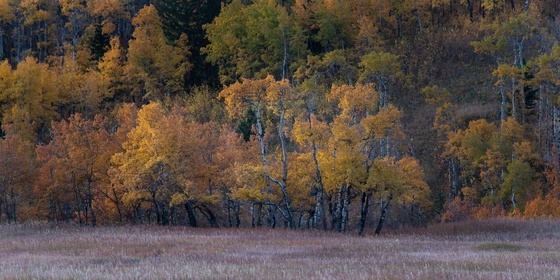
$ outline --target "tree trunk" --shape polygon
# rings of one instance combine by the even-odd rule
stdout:
[[[263,204],[261,203],[258,204],[257,215],[257,220],[256,224],[257,226],[261,226],[262,224],[262,219],[261,221],[262,213],[262,208]]]
[[[315,165],[315,168],[318,186],[316,201],[315,213],[314,226],[316,228],[322,228],[323,230],[327,230],[326,216],[324,212],[324,188],[320,169],[317,157],[317,147],[314,140],[312,144],[313,153],[313,157]]]
[[[154,206],[154,210],[156,211],[157,224],[160,225],[161,225],[163,221],[162,220],[162,210],[160,204],[155,197],[155,194],[152,194],[152,202]]]
[[[0,27],[0,60],[4,60],[5,58],[4,46],[3,33],[3,29],[1,25]]]
[[[97,224],[96,216],[94,212],[92,204],[93,204],[92,184],[91,178],[88,178],[87,185],[87,196],[86,194],[87,200],[87,212],[88,210],[91,214],[91,220],[92,226],[96,226]]]
[[[276,209],[273,204],[268,204],[268,210],[267,223],[270,228],[275,228],[275,227],[277,223]]]
[[[141,225],[142,223],[143,225],[143,218],[141,206],[139,203],[136,207],[136,215],[137,223]]]
[[[538,142],[541,147],[542,147],[542,131],[543,111],[543,94],[542,85],[539,85],[539,107],[538,126]]]
[[[347,223],[349,215],[350,194],[350,186],[346,186],[345,196],[342,209],[341,218],[341,223],[340,232],[346,232],[347,230]]]
[[[282,32],[283,46],[283,55],[282,74],[282,79],[286,79],[287,69],[287,57],[288,59],[287,50],[288,48],[287,43],[286,36],[285,32],[283,28],[280,28],[281,32]]]
[[[187,216],[189,223],[190,226],[193,227],[198,227],[198,224],[196,220],[196,215],[193,205],[192,207],[192,202],[188,201],[190,202],[185,203],[185,210],[187,210]]]
[[[278,132],[282,154],[282,181],[280,182],[274,179],[270,178],[271,179],[280,186],[283,198],[283,202],[286,209],[287,219],[290,228],[295,228],[293,216],[291,208],[291,204],[287,190],[287,179],[288,175],[287,156],[286,142],[283,131],[285,120],[284,116],[285,114],[284,106],[282,100],[281,105],[282,109],[279,111],[281,111],[278,124]]]
[[[341,219],[342,211],[342,205],[343,201],[342,199],[344,187],[342,184],[337,192],[335,209],[331,209],[331,230],[337,229],[335,230],[340,231],[341,231],[341,223],[342,217]]]
[[[250,207],[251,221],[251,227],[254,228],[256,227],[255,217],[254,208],[255,203],[251,203]]]
[[[257,128],[257,134],[261,151],[261,155],[263,162],[265,168],[268,173],[269,168],[266,150],[263,138],[264,136],[264,132],[262,124],[261,111],[259,105],[254,105],[255,109]],[[268,205],[268,217],[267,222],[269,227],[275,227],[274,206],[272,205]],[[267,194],[272,194],[272,190],[270,184],[267,183]],[[258,225],[260,225],[260,214],[262,203],[259,207],[259,214]]]
[[[369,202],[370,194],[367,192],[362,192],[361,198],[360,217],[358,235],[362,235],[364,230],[367,218],[367,214],[369,206]]]
[[[92,201],[90,200],[89,200],[87,205],[88,209],[91,214],[91,223],[93,227],[97,226],[97,221],[96,216],[93,209],[92,205]]]
[[[239,200],[236,204],[236,205],[234,204],[235,209],[234,207],[236,222],[236,227],[239,228],[240,228],[241,224],[240,215],[240,211],[241,203]]]
[[[203,205],[200,206],[201,213],[206,217],[212,228],[218,228],[219,226],[217,222],[217,218],[211,209],[207,206],[203,204]]]
[[[513,77],[512,78],[512,115],[513,119],[517,121],[517,117],[516,98],[515,92],[516,90],[516,84]]]
[[[513,191],[512,193],[511,200],[513,205],[513,209],[516,209],[517,207],[515,197],[516,191]]]
[[[118,214],[119,220],[119,224],[123,224],[122,213],[120,206],[120,201],[116,192],[115,188],[113,187],[112,189],[114,197],[115,198],[114,201]]]
[[[473,0],[467,0],[467,9],[469,14],[469,18],[472,23],[473,20],[473,6],[471,2]]]
[[[416,6],[417,18],[419,30],[420,36],[421,38],[423,35],[423,29],[421,20],[420,11],[420,7],[418,7],[418,0],[416,0]]]
[[[399,15],[397,15],[397,29],[398,37],[401,38],[402,38],[402,31],[401,20],[401,16]]]
[[[79,196],[75,186],[74,187],[74,195],[76,206],[76,212],[78,216],[79,225],[83,223],[81,209],[81,205]]]
[[[382,210],[381,215],[379,220],[378,225],[375,231],[375,235],[379,235],[381,231],[385,221],[388,210],[392,197],[392,195],[389,195],[387,199],[387,202],[382,206]]]
[[[552,144],[553,150],[559,151],[558,150],[560,147],[560,115],[559,108],[555,105],[553,105],[553,125]]]
[[[501,102],[501,120],[504,121],[506,120],[506,115],[505,111],[506,103],[506,99],[507,99],[504,86],[504,78],[502,77],[500,77],[500,84]]]
[[[546,100],[545,109],[545,155],[545,159],[548,160],[550,159],[550,149],[551,151],[550,144],[550,100],[547,96]]]

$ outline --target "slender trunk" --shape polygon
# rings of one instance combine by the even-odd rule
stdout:
[[[121,207],[120,206],[120,201],[116,192],[115,188],[113,187],[112,186],[113,195],[115,199],[114,200],[115,205],[118,213],[119,220],[119,224],[121,224],[123,223]]]
[[[92,180],[88,179],[87,186],[87,212],[88,210],[91,214],[91,220],[92,226],[96,226],[97,224],[96,216],[94,212],[92,204],[93,204],[93,199],[91,181]]]
[[[359,228],[358,234],[362,236],[365,227],[369,205],[369,201],[370,195],[368,192],[362,192],[361,199],[360,215]]]
[[[383,204],[381,215],[379,220],[378,225],[375,231],[375,235],[379,235],[381,231],[385,221],[388,210],[392,197],[392,195],[389,195],[387,199],[387,201],[384,206]]]
[[[142,209],[140,204],[139,203],[136,207],[136,213],[137,223],[141,225],[142,223],[143,225],[143,218]]]
[[[4,197],[2,194],[2,199],[0,199],[0,223],[2,223],[2,212],[4,205]]]
[[[469,18],[472,23],[473,20],[473,6],[471,2],[473,0],[467,0],[467,7],[469,15]]]
[[[240,214],[241,202],[237,202],[236,205],[235,209],[234,207],[236,219],[236,227],[239,228],[240,228],[241,224]]]
[[[451,176],[451,183],[452,199],[453,199],[457,196],[458,192],[457,181],[457,171],[456,166],[455,159],[453,156],[450,160]]]
[[[21,62],[22,58],[22,51],[23,44],[22,33],[24,32],[23,27],[20,23],[19,26],[17,33],[17,45],[16,52],[17,62],[18,64]]]
[[[397,15],[397,27],[398,37],[401,38],[402,38],[402,31],[401,20],[401,16],[399,15]]]
[[[250,207],[251,221],[251,227],[254,228],[256,227],[255,217],[254,208],[255,203],[251,203]]]
[[[523,84],[522,84],[520,88],[521,92],[520,96],[521,102],[521,113],[520,111],[521,117],[521,124],[524,125],[526,124],[526,117],[525,119],[526,111],[525,92],[525,88]]]
[[[551,151],[550,144],[550,100],[547,96],[545,107],[545,117],[546,115],[545,124],[545,157],[548,161],[550,158],[550,149]]]
[[[331,230],[334,230],[336,227],[336,230],[341,231],[342,211],[343,200],[342,199],[343,195],[344,185],[341,185],[337,193],[337,199],[336,208],[332,214],[331,225]]]
[[[347,230],[347,225],[349,214],[350,194],[350,186],[346,186],[345,196],[342,209],[341,218],[341,223],[340,232],[346,232]]]
[[[516,84],[513,77],[512,78],[512,116],[514,120],[517,120],[517,116],[516,101],[516,97],[515,93],[516,89]]]
[[[255,106],[256,121],[257,127],[257,133],[259,144],[260,146],[263,163],[266,169],[268,169],[268,163],[266,155],[266,151],[264,142],[263,138],[264,134],[263,127],[262,128],[261,112],[259,106]],[[268,191],[269,195],[271,191],[269,186]]]
[[[74,195],[76,206],[76,212],[78,216],[79,225],[83,223],[82,216],[81,206],[80,199],[78,193],[78,192],[75,186],[74,187]]]
[[[15,196],[14,187],[12,184],[9,189],[9,195],[6,196],[6,208],[5,210],[7,217],[9,223],[15,223],[16,221],[16,209]]]
[[[541,146],[542,148],[542,130],[543,112],[543,94],[542,85],[539,85],[539,110],[538,129],[538,142]]]
[[[313,153],[313,157],[315,165],[315,169],[317,178],[318,187],[316,200],[315,219],[314,223],[317,228],[322,228],[323,230],[327,230],[326,216],[324,212],[324,189],[321,172],[319,166],[317,155],[317,147],[314,140],[312,144]]]
[[[379,140],[380,157],[385,157],[386,153],[385,152],[386,144],[385,146],[384,140],[385,139],[381,138]]]
[[[287,151],[284,134],[285,112],[283,104],[284,103],[282,100],[282,109],[280,115],[278,127],[278,133],[280,141],[282,153],[282,182],[278,185],[280,185],[283,197],[283,201],[286,209],[287,218],[290,228],[295,228],[292,211],[291,208],[291,204],[287,190],[287,179],[288,175],[287,156]]]
[[[230,228],[233,227],[233,223],[231,211],[233,201],[229,200],[225,194],[223,196],[223,205],[225,205],[227,214],[227,218],[229,225]],[[235,207],[234,204],[233,207]]]
[[[43,61],[45,61],[47,57],[47,46],[48,48],[47,39],[48,30],[47,27],[47,22],[45,19],[43,22],[43,29],[44,27],[43,34]]]
[[[420,11],[420,7],[418,7],[418,0],[416,0],[416,6],[417,18],[419,30],[420,36],[421,38],[423,35],[423,29],[421,20]]]
[[[256,224],[257,226],[261,226],[262,224],[262,218],[261,220],[262,214],[262,209],[263,204],[261,203],[258,204],[257,215],[257,220]]]
[[[516,203],[515,197],[516,191],[513,191],[512,194],[511,199],[513,206],[514,210],[515,209],[517,208]]]
[[[283,55],[282,74],[282,79],[286,79],[287,61],[287,47],[288,49],[287,43],[286,36],[285,32],[283,28],[280,28],[282,33],[283,43]]]
[[[257,128],[257,134],[261,151],[261,156],[263,161],[263,165],[268,173],[269,167],[266,154],[266,150],[263,138],[264,136],[264,132],[262,124],[260,105],[254,105],[255,109]],[[272,205],[268,205],[268,217],[267,222],[270,227],[275,227],[275,220],[273,216],[275,210]],[[267,181],[267,194],[272,195],[272,190],[270,184]],[[258,225],[260,225],[260,214],[262,203],[259,207],[259,220]]]
[[[91,221],[93,227],[97,226],[97,221],[96,216],[93,209],[91,201],[88,203],[88,207],[91,214]]]
[[[2,26],[1,25],[0,28],[0,60],[4,60],[5,56],[4,49],[3,30]]]
[[[557,152],[560,147],[560,115],[559,108],[555,105],[554,104],[552,108],[553,112],[553,127],[552,142],[553,150],[556,150]]]
[[[156,212],[157,223],[158,225],[162,225],[163,223],[163,218],[161,206],[159,202],[158,202],[154,196],[153,201],[154,208]]]
[[[505,111],[506,103],[506,99],[507,99],[504,86],[504,78],[502,77],[500,77],[500,84],[501,102],[501,120],[504,121],[506,120],[506,115]]]
[[[270,228],[275,228],[277,224],[276,208],[271,204],[268,204],[268,210],[267,223]]]
[[[390,151],[391,147],[390,140],[390,129],[389,129],[386,139],[386,156],[389,157],[391,156],[391,152]]]

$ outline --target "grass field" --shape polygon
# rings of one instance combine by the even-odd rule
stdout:
[[[190,279],[560,279],[560,221],[489,220],[485,221],[444,224],[424,228],[387,232],[380,237],[307,231],[256,229],[197,229],[178,227],[135,226],[88,228],[73,226],[54,227],[42,224],[0,225],[0,279],[167,279],[171,278]]]

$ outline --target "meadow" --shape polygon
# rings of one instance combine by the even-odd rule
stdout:
[[[198,229],[182,227],[130,226],[90,228],[69,225],[59,226],[38,223],[11,225],[0,225],[0,279],[277,279],[560,279],[560,222],[545,220],[485,220],[433,225],[429,227],[393,230],[378,236],[368,233],[364,236],[328,232],[275,229]]]

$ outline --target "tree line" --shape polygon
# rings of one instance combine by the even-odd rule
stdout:
[[[95,225],[119,223],[204,226],[263,226],[364,232],[369,226],[378,234],[386,223],[395,226],[496,216],[545,217],[560,215],[558,174],[560,138],[560,112],[558,100],[560,52],[557,16],[560,12],[553,1],[540,0],[340,1],[335,0],[307,1],[222,1],[17,0],[0,2],[0,110],[3,136],[0,142],[0,222],[39,220]]]

